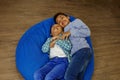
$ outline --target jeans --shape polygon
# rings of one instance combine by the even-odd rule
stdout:
[[[86,68],[89,62],[91,57],[92,57],[92,53],[90,49],[91,48],[84,48],[77,51],[77,52],[73,54],[71,61],[67,69],[65,76],[65,80],[83,80],[84,74],[86,70]]]
[[[68,66],[68,60],[65,56],[65,58],[54,57],[56,58],[53,58],[44,66],[38,70],[34,73],[34,80],[64,80],[64,78],[65,72]]]

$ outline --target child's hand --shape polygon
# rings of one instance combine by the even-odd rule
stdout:
[[[56,37],[52,37],[52,41],[59,39],[59,36],[54,36]]]
[[[50,44],[50,48],[54,47],[55,44],[57,40],[53,40],[55,41],[51,41]]]
[[[70,31],[66,32],[64,32],[62,36],[63,41],[64,39],[68,39],[68,38],[70,35]]]

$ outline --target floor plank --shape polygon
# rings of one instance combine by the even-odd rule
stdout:
[[[120,7],[116,6],[113,5],[118,4],[120,3],[115,3],[115,2],[111,5],[103,6],[103,4],[100,4],[94,0],[91,1],[94,3],[89,2],[85,2],[91,0],[63,0],[65,1],[57,0],[0,0],[0,79],[3,80],[23,80],[23,79],[17,70],[15,66],[15,51],[18,41],[24,32],[33,25],[47,18],[52,16],[57,12],[64,12],[70,15],[72,15],[81,19],[90,27],[92,34],[92,36],[91,34],[95,55],[95,71],[92,80],[119,80],[120,72],[120,22]],[[115,0],[110,0],[113,1]]]

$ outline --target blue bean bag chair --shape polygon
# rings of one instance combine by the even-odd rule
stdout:
[[[35,71],[47,63],[49,60],[48,54],[43,54],[42,50],[41,52],[41,47],[48,37],[50,37],[50,32],[51,26],[55,23],[53,19],[54,18],[49,18],[45,20],[44,20],[41,22],[35,25],[26,31],[19,41],[18,44],[16,48],[16,66],[21,75],[23,76],[24,80],[34,80],[33,77]],[[91,60],[89,64],[85,73],[84,80],[91,80],[92,75],[94,70],[94,55],[93,55]],[[88,37],[86,38],[92,49],[92,45],[90,37]],[[70,19],[72,22],[75,18],[71,16],[70,15]]]

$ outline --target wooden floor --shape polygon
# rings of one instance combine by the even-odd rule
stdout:
[[[120,80],[120,30],[120,7],[116,6],[114,6],[116,4],[111,4],[112,6],[108,5],[104,6],[98,3],[98,4],[86,2],[88,0],[0,0],[0,80],[23,80],[23,79],[17,71],[16,69],[15,62],[15,51],[18,41],[24,32],[33,25],[47,18],[52,16],[57,12],[64,12],[79,18],[83,20],[90,28],[92,33],[92,38],[95,55],[95,69],[94,73],[93,78],[92,80]]]

